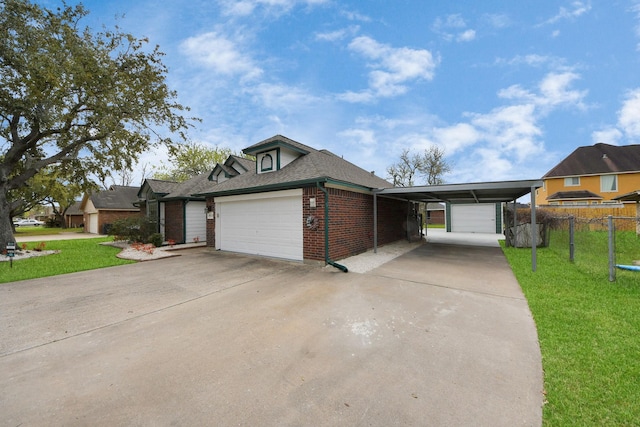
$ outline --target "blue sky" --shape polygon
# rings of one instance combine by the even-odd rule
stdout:
[[[83,3],[91,13],[84,23],[94,28],[117,24],[126,31],[160,46],[169,70],[169,85],[179,93],[179,100],[203,120],[191,134],[193,141],[239,150],[278,133],[319,149],[326,148],[359,166],[386,178],[386,167],[397,161],[403,148],[418,152],[434,144],[444,149],[453,171],[444,178],[449,183],[539,178],[577,147],[602,142],[620,145],[640,143],[640,0],[614,1],[489,1],[427,2],[419,0],[377,0],[355,1],[311,0],[182,0],[154,1],[88,0]],[[162,151],[145,155],[141,161],[153,164],[166,158]],[[56,7],[59,1],[41,0],[41,5]]]

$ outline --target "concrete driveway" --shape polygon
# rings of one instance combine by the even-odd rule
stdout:
[[[525,300],[499,248],[460,246],[433,243],[424,245],[365,274],[216,252],[203,248],[188,250],[178,257],[56,277],[0,285],[0,425],[186,425],[366,425],[537,426],[541,425],[542,371],[535,327]]]

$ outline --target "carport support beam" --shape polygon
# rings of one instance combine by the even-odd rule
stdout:
[[[532,258],[532,271],[536,273],[537,265],[537,236],[536,209],[536,204],[535,193],[536,189],[533,185],[531,188],[531,234],[532,250],[531,254]]]

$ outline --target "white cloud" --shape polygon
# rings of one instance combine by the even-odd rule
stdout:
[[[517,55],[510,59],[498,58],[495,62],[500,65],[504,64],[512,66],[525,65],[533,67],[540,67],[547,66],[548,68],[557,70],[562,69],[568,69],[563,58],[548,55],[532,54],[528,54],[526,55]]]
[[[371,22],[372,20],[369,16],[361,14],[357,12],[345,10],[341,10],[341,15],[345,16],[348,20],[355,21],[367,22]]]
[[[474,40],[476,36],[476,31],[472,29],[467,29],[467,24],[461,15],[457,14],[451,14],[443,18],[441,17],[436,18],[431,28],[436,33],[446,40],[451,41],[466,42]]]
[[[476,34],[475,30],[470,29],[458,34],[458,35],[456,39],[457,41],[464,42],[471,41],[475,39]]]
[[[491,27],[499,29],[509,27],[512,23],[511,19],[505,14],[486,14],[481,18],[488,23]]]
[[[640,87],[628,92],[621,108],[618,113],[618,125],[624,132],[627,137],[635,140],[640,139]]]
[[[406,84],[413,81],[426,80],[431,80],[438,62],[429,51],[424,49],[396,48],[378,42],[368,36],[361,36],[354,39],[349,45],[350,50],[361,55],[369,61],[368,66],[373,69],[369,74],[369,88],[362,92],[347,92],[339,96],[340,99],[350,102],[368,102],[380,97],[391,97],[403,94],[408,90]]]
[[[617,122],[616,126],[609,126],[597,131],[592,132],[592,140],[595,142],[602,142],[612,144],[618,144],[625,141],[636,143],[640,141],[640,87],[627,92],[620,108],[617,113]]]
[[[235,42],[224,36],[216,32],[211,32],[192,37],[187,39],[180,44],[184,54],[188,56],[194,62],[199,63],[219,74],[230,76],[239,75],[245,78],[254,78],[259,77],[262,73],[262,69],[256,65],[249,55],[242,55],[240,46]]]
[[[222,8],[223,14],[233,16],[247,16],[252,14],[259,8],[264,9],[266,13],[279,15],[286,13],[298,5],[305,6],[312,6],[324,4],[329,2],[329,0],[220,0],[220,4]]]
[[[573,72],[563,72],[561,73],[549,73],[539,85],[540,92],[542,96],[539,99],[540,104],[546,106],[556,106],[564,104],[576,106],[579,108],[585,108],[583,101],[589,91],[585,90],[571,90],[570,87],[574,81],[581,77]]]
[[[358,145],[371,146],[377,144],[375,134],[372,130],[368,129],[349,129],[339,132],[339,136],[348,138],[352,140],[357,142]]]
[[[558,22],[562,20],[569,20],[577,18],[591,10],[591,6],[590,2],[577,1],[573,1],[569,8],[561,6],[557,14],[545,21],[539,25],[552,24]]]
[[[286,112],[296,112],[306,108],[312,108],[322,100],[300,88],[286,85],[272,84],[266,83],[262,83],[247,89],[246,87],[245,92],[253,96],[255,101],[261,105],[273,111]]]
[[[471,123],[482,135],[482,140],[486,141],[487,145],[503,153],[508,153],[519,162],[533,154],[539,153],[542,149],[542,143],[538,138],[543,134],[538,124],[539,119],[536,114],[535,105],[531,104],[516,105],[496,108],[487,114],[468,114],[471,118]]]
[[[476,127],[468,123],[459,123],[454,125],[446,127],[434,128],[433,133],[433,138],[436,143],[441,146],[446,147],[447,153],[452,154],[476,143],[483,137]]]
[[[604,143],[614,145],[618,145],[623,136],[622,132],[618,129],[614,127],[592,132],[592,139],[593,143]]]
[[[563,105],[576,107],[580,109],[586,108],[583,101],[589,91],[585,90],[573,90],[570,88],[573,82],[581,77],[578,74],[570,71],[565,72],[554,72],[548,73],[538,85],[538,93],[527,90],[518,85],[514,85],[502,90],[498,92],[499,97],[518,101],[531,102],[537,106],[546,108],[562,106]]]
[[[530,91],[519,85],[514,85],[498,92],[498,96],[509,103],[486,112],[468,112],[463,115],[463,120],[450,125],[443,124],[431,117],[409,117],[390,126],[378,120],[360,120],[359,129],[366,129],[371,140],[381,141],[392,140],[390,151],[396,153],[395,158],[405,147],[417,152],[435,145],[443,148],[447,156],[455,159],[452,173],[445,178],[450,182],[487,181],[506,179],[530,178],[539,174],[541,169],[546,169],[550,155],[544,147],[544,119],[555,110],[568,106],[582,107],[586,92],[573,89],[571,84],[581,76],[571,72],[546,73]]]
[[[319,33],[315,33],[315,39],[321,41],[326,41],[333,42],[341,40],[354,35],[359,32],[360,26],[350,26],[350,27],[337,30],[329,32]]]

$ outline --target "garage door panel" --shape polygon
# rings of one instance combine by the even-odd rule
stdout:
[[[302,242],[303,238],[302,222],[302,200],[300,195],[282,197],[264,198],[256,200],[236,200],[230,201],[216,200],[216,209],[219,214],[220,249],[237,252],[297,260],[302,260],[303,256]]]
[[[451,216],[452,224],[451,231],[456,232],[496,233],[496,210],[494,204],[462,204],[451,206]]]

